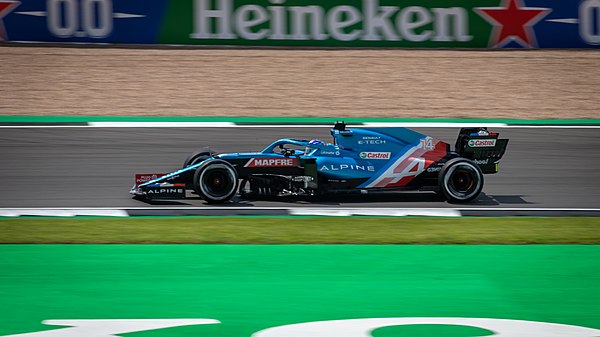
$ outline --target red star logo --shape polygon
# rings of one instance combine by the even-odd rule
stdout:
[[[523,0],[502,0],[502,7],[482,7],[474,8],[475,11],[494,26],[492,34],[490,39],[489,46],[493,48],[501,47],[511,41],[516,41],[524,47],[531,48],[537,47],[536,37],[532,27],[540,20],[551,12],[551,8],[544,8],[524,7]]]
[[[2,19],[18,6],[20,5],[20,1],[0,1],[0,41],[5,41],[7,40],[7,36],[5,28]]]

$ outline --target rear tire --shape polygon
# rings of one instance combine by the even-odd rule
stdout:
[[[466,203],[478,197],[482,190],[484,182],[483,174],[480,168],[472,161],[465,158],[456,158],[446,162],[438,177],[438,183],[441,191],[448,201],[452,203]]]
[[[202,199],[209,203],[223,203],[231,199],[236,194],[238,183],[238,177],[235,168],[230,164],[223,160],[216,159],[205,162],[195,172],[193,181],[194,187]]]

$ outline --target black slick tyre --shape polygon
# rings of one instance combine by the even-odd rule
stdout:
[[[215,159],[206,162],[196,169],[193,180],[194,188],[202,198],[208,203],[216,204],[217,203],[223,203],[229,200],[236,194],[238,183],[238,177],[235,168],[230,164],[223,160]]]
[[[483,174],[480,168],[471,160],[464,158],[455,158],[448,161],[441,170],[438,179],[438,184],[441,192],[450,203],[466,203],[478,197],[482,190],[484,182]]]
[[[215,155],[217,153],[213,152],[205,151],[199,151],[201,152],[197,152],[193,153],[186,158],[183,164],[182,168],[185,168],[189,166],[197,164]]]

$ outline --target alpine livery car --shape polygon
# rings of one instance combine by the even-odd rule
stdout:
[[[196,152],[185,160],[182,169],[166,174],[137,174],[135,184],[130,192],[135,198],[150,199],[179,199],[186,198],[187,191],[194,192],[208,203],[225,203],[239,193],[241,197],[269,197],[326,195],[336,193],[368,193],[378,191],[420,190],[437,192],[453,203],[470,202],[481,193],[484,182],[484,174],[498,173],[498,164],[506,149],[509,139],[498,139],[499,134],[483,128],[461,128],[453,151],[449,144],[406,128],[347,128],[345,122],[337,122],[331,130],[334,143],[325,143],[319,140],[278,139],[260,152],[230,153]]]

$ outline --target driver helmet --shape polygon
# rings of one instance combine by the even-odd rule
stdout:
[[[312,149],[316,149],[315,145],[318,146],[323,146],[326,144],[322,141],[317,139],[314,139],[309,141],[307,146],[305,150],[305,155],[309,154],[312,150]]]

